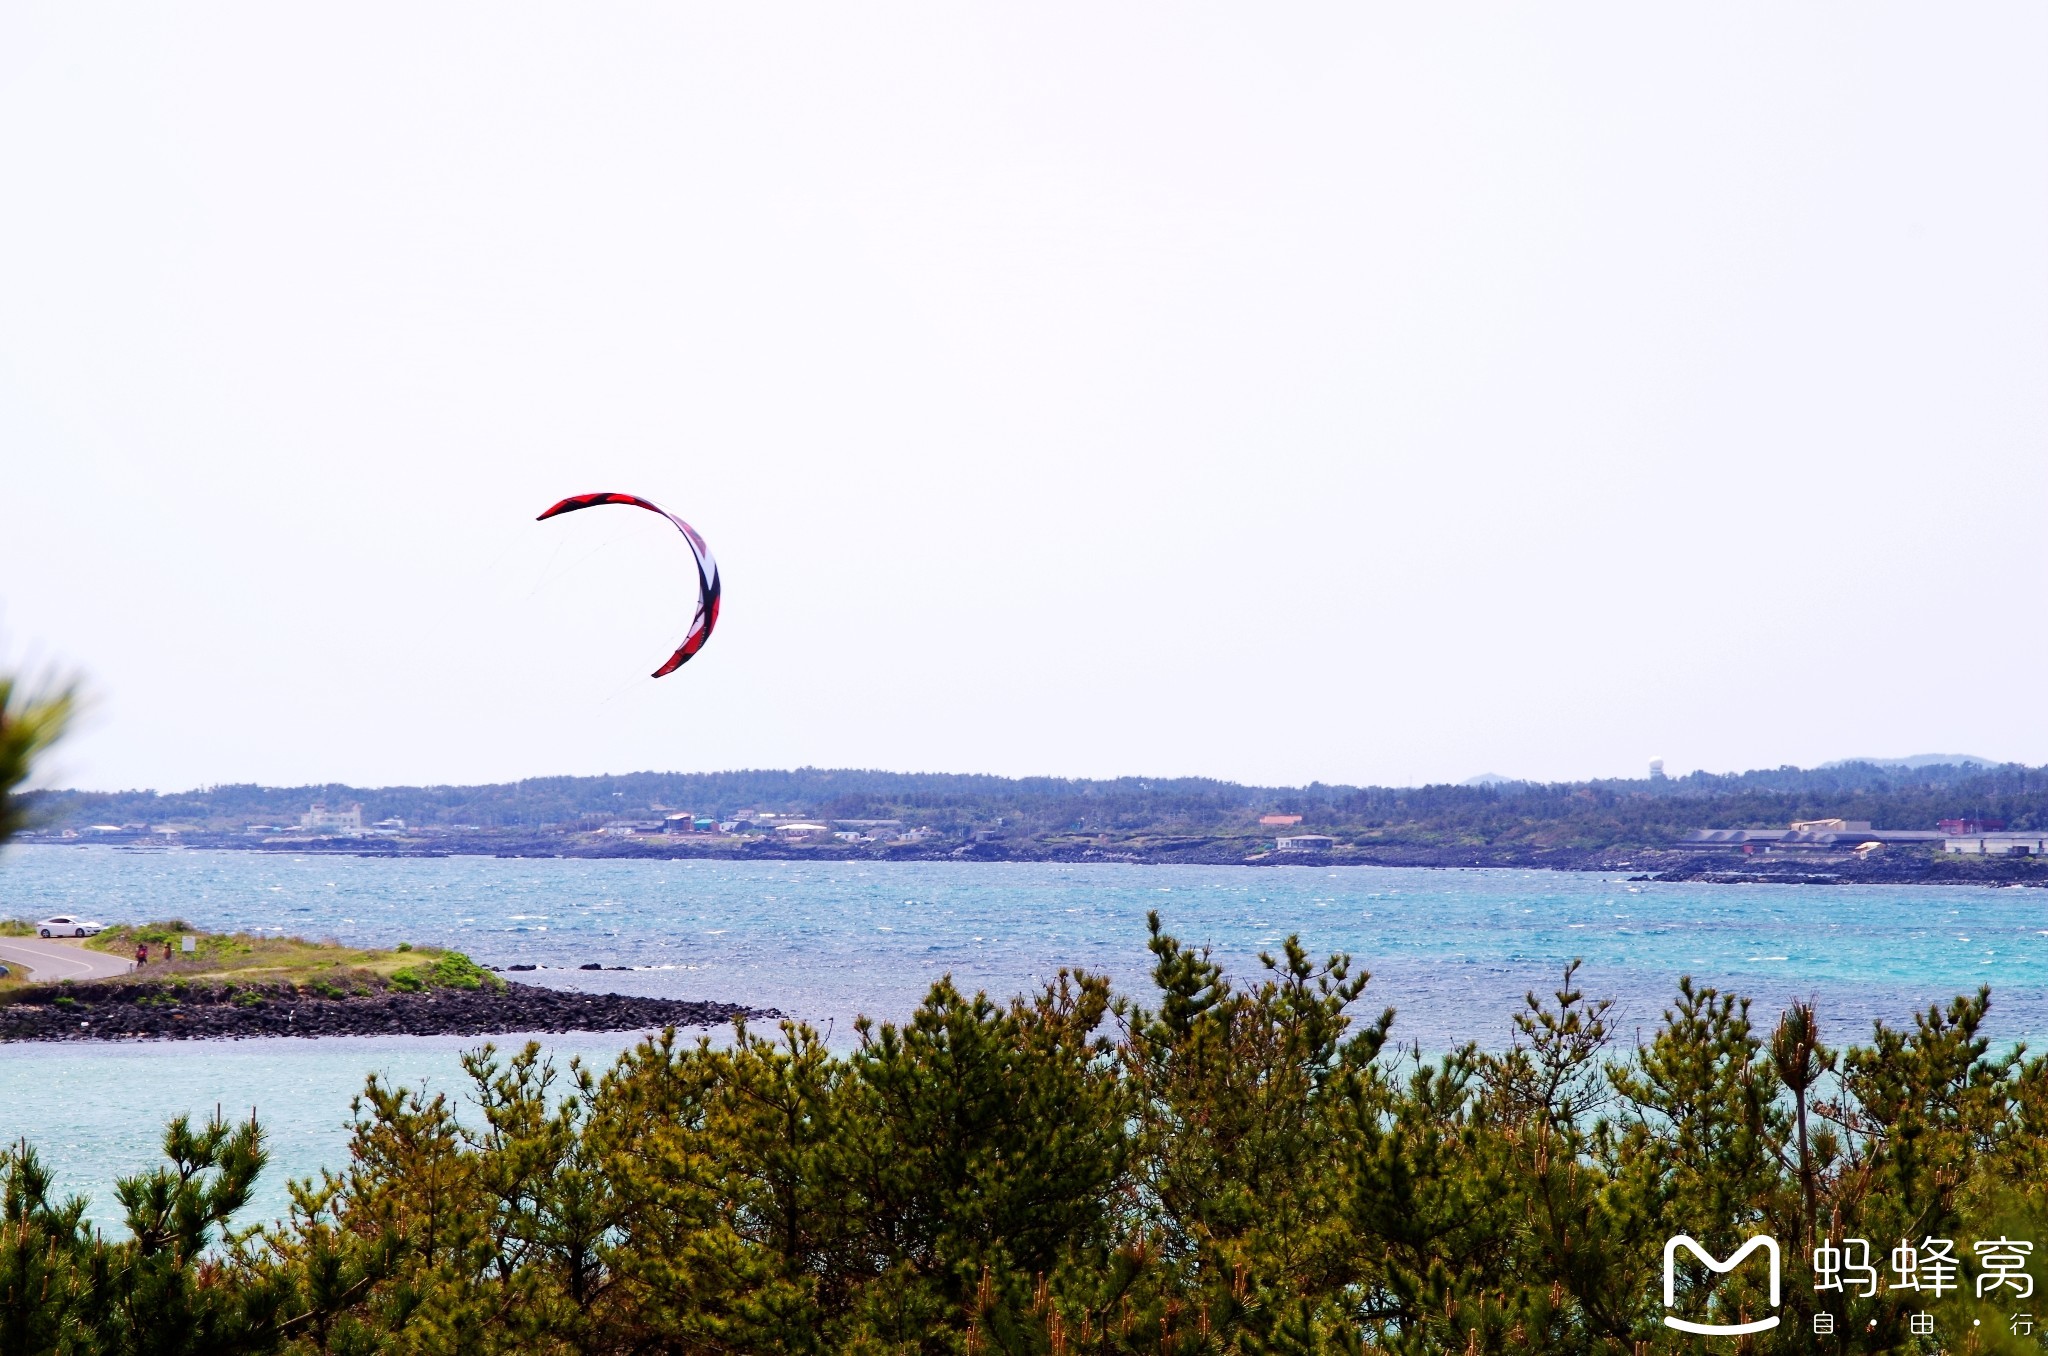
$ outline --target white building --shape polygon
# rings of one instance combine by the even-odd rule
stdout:
[[[363,834],[362,812],[359,804],[344,808],[330,809],[323,804],[316,803],[300,817],[299,831],[318,835],[355,837]]]
[[[1328,852],[1334,845],[1334,838],[1326,835],[1305,834],[1276,837],[1276,849],[1281,852]]]
[[[1948,837],[1943,841],[1946,853],[1972,855],[2037,856],[2048,855],[2048,835],[2040,832],[1990,832],[1973,835]]]

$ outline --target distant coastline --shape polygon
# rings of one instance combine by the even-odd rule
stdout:
[[[1069,779],[812,768],[538,778],[484,786],[215,786],[175,793],[50,791],[34,798],[38,824],[22,841],[413,857],[451,855],[612,859],[1110,863],[1273,866],[1501,867],[1604,872],[1667,880],[1833,883],[2048,884],[2048,768],[1955,761],[1897,760],[1675,776],[1549,784],[1488,779],[1483,785],[1258,787],[1206,778]],[[1946,853],[1948,835],[2007,831],[2035,840]],[[1834,824],[1836,834],[1781,833],[1799,824]]]
[[[204,850],[400,859],[460,856],[625,861],[708,861],[1042,863],[1328,868],[1387,867],[1442,869],[1531,869],[1623,875],[1633,880],[1721,884],[2048,886],[2048,858],[1961,857],[1928,850],[1905,850],[1867,857],[1848,852],[1792,852],[1748,857],[1670,847],[1629,850],[1476,845],[1341,845],[1314,852],[1247,851],[1242,839],[1190,837],[1106,847],[999,840],[934,845],[795,845],[764,839],[712,842],[678,839],[506,834],[440,835],[430,839],[348,838],[254,841],[240,835],[181,834],[177,842],[66,838],[30,834],[21,844],[146,852]]]

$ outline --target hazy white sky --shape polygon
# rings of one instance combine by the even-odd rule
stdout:
[[[787,765],[1363,782],[1638,774],[1649,757],[1714,770],[1934,749],[2045,762],[2048,464],[2048,11],[2037,4],[1110,5],[90,6],[0,7],[0,643],[8,657],[82,671],[99,703],[59,782],[170,789],[217,781],[469,782],[554,773]],[[693,520],[726,567],[726,616],[698,661],[652,682],[683,626],[681,543],[653,516],[610,509],[534,524],[554,498],[591,489],[640,492]]]

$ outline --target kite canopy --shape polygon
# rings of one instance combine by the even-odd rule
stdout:
[[[696,567],[695,610],[684,639],[674,653],[652,676],[658,678],[673,672],[699,652],[708,640],[718,619],[721,587],[716,562],[701,536],[685,521],[650,501],[633,495],[617,493],[591,493],[564,498],[537,517],[538,522],[565,513],[599,505],[612,504],[636,506],[661,515],[678,529],[690,547]]]

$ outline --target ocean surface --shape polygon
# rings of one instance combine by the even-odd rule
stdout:
[[[1146,913],[1157,909],[1171,934],[1210,947],[1237,975],[1255,975],[1259,954],[1297,933],[1314,956],[1344,951],[1373,975],[1360,1011],[1397,1008],[1396,1037],[1437,1052],[1469,1039],[1500,1047],[1525,991],[1550,992],[1567,960],[1583,957],[1580,988],[1613,1000],[1624,1044],[1656,1024],[1681,975],[1752,996],[1764,1021],[1795,996],[1818,999],[1825,1038],[1835,1045],[1867,1038],[1873,1020],[1902,1023],[1929,1004],[1991,984],[1994,1039],[2048,1045],[2048,892],[2018,889],[1655,884],[1547,871],[947,863],[636,862],[488,858],[390,859],[31,845],[0,852],[0,918],[78,912],[108,922],[179,918],[207,930],[259,930],[383,946],[403,940],[459,948],[485,964],[545,966],[521,979],[570,987],[735,1001],[779,1010],[851,1045],[855,1016],[902,1020],[941,974],[1000,998],[1038,987],[1068,966],[1105,973],[1142,1002],[1147,996]],[[479,1040],[435,1037],[138,1044],[0,1045],[0,1138],[34,1142],[66,1186],[94,1196],[94,1218],[115,1224],[110,1181],[153,1162],[163,1122],[172,1115],[257,1112],[271,1134],[272,1168],[250,1215],[266,1219],[284,1208],[283,1181],[342,1163],[350,1099],[370,1072],[460,1094],[459,1055]],[[606,1064],[635,1037],[607,1034],[546,1038],[558,1054]],[[590,961],[631,971],[581,972]]]

